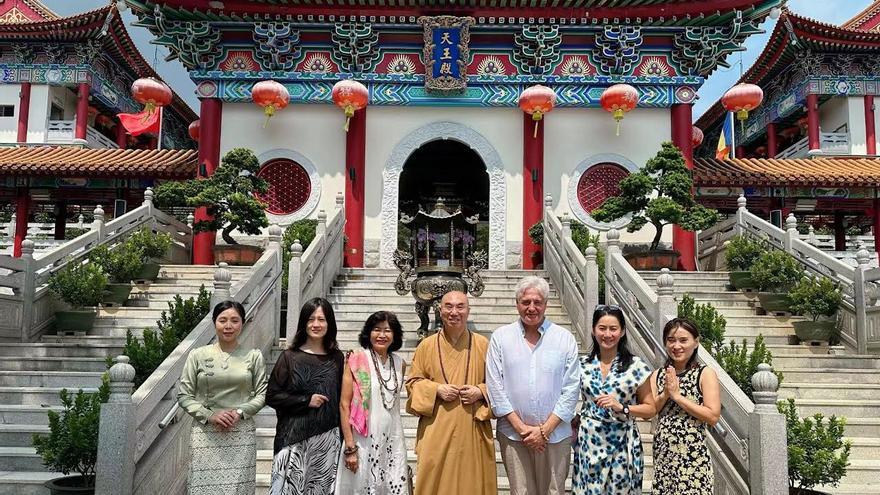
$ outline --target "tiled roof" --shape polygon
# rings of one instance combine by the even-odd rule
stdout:
[[[878,31],[880,27],[880,4],[880,0],[876,0],[862,11],[851,19],[843,24],[842,27],[851,29],[855,29],[869,31]]]
[[[0,148],[0,176],[54,176],[73,177],[186,179],[195,177],[198,163],[198,152],[194,150],[138,150],[116,149],[90,149],[74,147],[56,147],[35,146],[31,147],[10,147]]]
[[[880,187],[880,159],[856,157],[850,158],[829,158],[797,159],[763,159],[755,158],[724,160],[698,158],[694,160],[694,181],[697,186],[754,186],[758,185],[771,186],[839,186]]]

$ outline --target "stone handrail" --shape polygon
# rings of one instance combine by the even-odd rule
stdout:
[[[326,297],[333,281],[342,269],[343,260],[345,215],[342,195],[338,194],[336,198],[335,210],[329,220],[322,209],[318,214],[315,238],[304,252],[299,240],[295,240],[290,250],[292,255],[288,265],[288,291],[286,328],[289,336],[294,334],[298,320],[299,311],[303,303],[315,297]]]
[[[73,143],[82,142],[75,139],[75,121],[53,121],[48,122],[47,133],[47,142],[55,144],[60,143]],[[119,147],[115,140],[108,138],[92,126],[87,126],[85,144],[90,148],[117,148]]]
[[[880,349],[880,307],[876,304],[880,296],[880,269],[869,267],[873,256],[863,248],[856,253],[857,266],[853,266],[804,240],[797,230],[796,218],[791,213],[786,220],[786,230],[781,229],[748,211],[746,197],[740,196],[737,210],[732,223],[725,222],[725,230],[723,237],[724,241],[737,234],[747,235],[765,241],[769,246],[789,253],[805,267],[809,272],[827,277],[839,284],[843,293],[843,300],[839,314],[841,321],[841,339],[846,345],[860,354],[866,354],[871,349]],[[720,253],[722,242],[700,236],[700,259]]]
[[[101,411],[96,487],[96,494],[175,493],[184,491],[188,469],[182,468],[188,464],[191,419],[177,409],[176,388],[187,357],[193,350],[213,342],[216,336],[215,328],[209,313],[183,340],[137,390],[132,393],[134,373],[126,356],[119,356],[110,371],[111,398]],[[245,328],[240,339],[240,346],[259,349],[265,354],[271,349],[280,326],[282,261],[281,228],[274,225],[269,228],[269,245],[246,278],[233,286],[230,273],[224,262],[215,271],[211,305],[229,299],[241,302],[246,309]]]
[[[123,240],[130,234],[142,226],[147,225],[156,230],[170,234],[173,242],[172,249],[184,249],[188,253],[191,245],[191,228],[154,207],[152,190],[147,188],[142,205],[105,224],[105,213],[100,204],[94,211],[94,218],[89,231],[48,251],[35,256],[33,240],[25,239],[22,244],[22,257],[0,256],[0,302],[9,305],[21,305],[21,310],[16,318],[0,322],[0,336],[20,338],[24,342],[33,340],[50,324],[55,312],[54,298],[50,297],[47,282],[52,274],[65,268],[68,263],[78,263],[98,244],[114,244]]]
[[[851,150],[848,133],[820,133],[820,140],[820,154],[824,153],[829,154],[849,154]],[[809,140],[807,136],[775,155],[775,159],[807,158],[816,151],[809,150]]]
[[[775,409],[778,385],[762,384],[761,408],[753,404],[732,379],[708,353],[700,352],[698,356],[700,362],[716,371],[720,384],[722,413],[718,425],[710,430],[709,445],[716,468],[716,489],[721,488],[721,493],[752,494],[785,494],[788,488],[786,441],[784,419]],[[657,280],[656,293],[622,255],[618,231],[612,230],[607,233],[607,251],[605,263],[606,301],[621,307],[629,320],[628,331],[636,353],[646,358],[655,369],[661,367],[667,359],[662,337],[662,329],[668,321],[677,316],[677,303],[674,296],[674,279],[672,273],[664,268]]]
[[[544,227],[544,239],[543,243],[544,265],[572,321],[572,325],[583,342],[589,342],[591,313],[598,303],[598,290],[588,290],[589,287],[598,287],[598,269],[596,265],[597,250],[589,246],[582,255],[571,237],[570,219],[566,214],[560,221],[554,214],[552,208],[552,197],[546,196],[543,223]]]

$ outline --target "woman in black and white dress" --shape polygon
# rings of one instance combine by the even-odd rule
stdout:
[[[270,495],[312,495],[333,493],[341,444],[339,407],[344,357],[336,342],[337,327],[332,306],[324,298],[314,298],[303,305],[292,344],[280,356],[269,379],[266,403],[276,410],[277,420]]]

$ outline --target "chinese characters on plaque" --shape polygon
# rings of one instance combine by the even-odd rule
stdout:
[[[470,17],[437,16],[433,17],[420,17],[419,22],[424,26],[424,53],[423,58],[426,66],[425,81],[426,91],[460,91],[466,89],[467,75],[467,67],[469,56],[469,27],[475,20]]]

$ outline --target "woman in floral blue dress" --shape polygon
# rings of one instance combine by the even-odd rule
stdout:
[[[655,412],[649,379],[651,371],[646,363],[631,354],[627,346],[626,321],[622,311],[616,306],[599,305],[593,315],[592,348],[588,357],[581,359],[581,388],[584,401],[580,414],[580,423],[574,452],[573,491],[574,495],[629,495],[641,493],[643,473],[642,444],[634,418],[652,418]]]

